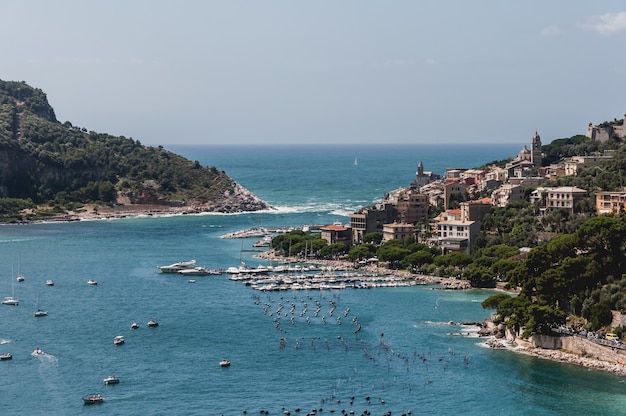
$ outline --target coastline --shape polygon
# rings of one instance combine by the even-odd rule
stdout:
[[[485,345],[490,348],[499,349],[504,349],[511,352],[517,353],[566,364],[576,365],[591,370],[595,370],[614,373],[614,374],[626,376],[626,368],[624,364],[625,360],[617,358],[613,362],[601,359],[597,357],[585,356],[574,352],[561,349],[550,349],[538,347],[534,347],[527,341],[521,340],[509,341],[490,336]],[[602,347],[609,349],[611,347]]]
[[[562,349],[550,349],[532,346],[529,341],[521,340],[509,341],[492,336],[488,336],[485,345],[491,348],[505,349],[508,351],[566,364],[576,365],[587,369],[613,373],[619,375],[626,376],[625,358],[609,361]],[[205,213],[219,213],[220,211],[209,210],[205,207],[189,206],[179,206],[134,204],[111,207],[93,206],[86,206],[84,211],[68,213],[30,222],[70,222],[74,221],[116,219],[131,217],[139,217],[181,215],[197,215]],[[414,274],[404,270],[393,270],[374,264],[368,264],[357,269],[382,275],[390,275],[402,280],[410,281],[425,285],[440,285],[439,290],[461,290],[472,289],[468,281],[429,275]],[[357,270],[351,261],[344,260],[315,260],[314,262],[322,265],[351,270]],[[289,260],[270,251],[266,251],[255,256],[265,260],[283,262]]]

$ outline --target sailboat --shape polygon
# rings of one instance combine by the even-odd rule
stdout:
[[[6,297],[2,300],[2,304],[12,306],[16,306],[20,305],[18,300],[14,298],[14,288],[13,271],[12,273],[11,279],[12,287],[12,295],[8,297]]]
[[[38,317],[47,316],[48,312],[46,311],[41,310],[39,306],[40,300],[40,294],[38,294],[37,303],[37,310],[33,315],[34,317]]]
[[[358,160],[355,156],[354,164],[355,166],[358,165]]]
[[[21,273],[21,257],[22,256],[18,255],[18,268],[17,281],[20,282],[24,281],[25,280],[25,276],[22,274]]]

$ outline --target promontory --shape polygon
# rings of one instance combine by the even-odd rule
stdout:
[[[156,147],[144,146],[138,140],[96,132],[72,125],[69,121],[59,122],[44,92],[23,82],[0,81],[0,222],[24,222],[46,219],[75,219],[86,216],[117,216],[144,213],[187,213],[216,212],[229,213],[264,210],[272,208],[218,168],[202,166],[198,161],[192,161],[166,150],[161,146]]]

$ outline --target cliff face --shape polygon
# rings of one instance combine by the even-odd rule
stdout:
[[[271,207],[218,169],[205,167],[160,148],[144,146],[132,139],[91,132],[74,126],[69,122],[59,123],[43,92],[24,83],[0,81],[0,198],[14,198],[32,201],[36,204],[64,205],[70,203],[105,205],[158,205],[164,207],[184,207],[195,210],[225,212],[254,211]]]

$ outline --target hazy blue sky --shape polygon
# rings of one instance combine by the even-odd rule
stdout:
[[[546,144],[554,139],[585,133],[587,124],[622,118],[626,110],[626,1],[585,1],[420,0],[376,1],[362,0],[170,1],[148,0],[66,1],[0,1],[0,37],[0,79],[25,82],[46,92],[59,120],[95,131],[131,137],[149,145],[193,143],[345,143],[496,142],[527,143],[536,129]]]

